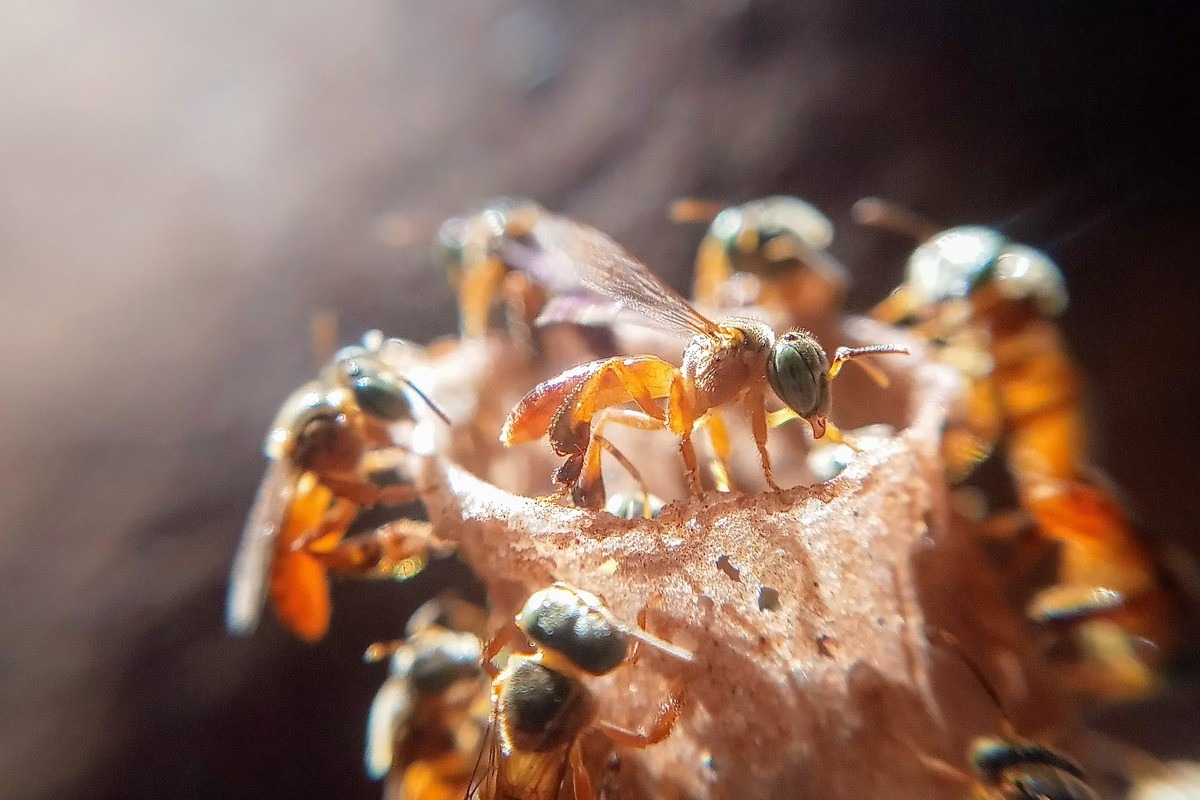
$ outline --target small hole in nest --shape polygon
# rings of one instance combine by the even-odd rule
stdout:
[[[740,582],[740,571],[731,562],[727,555],[721,555],[716,561],[717,568],[730,579],[736,582]]]
[[[758,606],[760,610],[769,611],[774,611],[780,609],[779,592],[773,588],[766,586],[762,586],[759,591],[758,598]]]

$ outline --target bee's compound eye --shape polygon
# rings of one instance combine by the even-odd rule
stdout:
[[[742,209],[738,207],[729,207],[724,209],[715,217],[710,225],[710,234],[716,239],[728,245],[732,245],[742,229],[744,219]]]
[[[264,445],[264,451],[268,458],[275,459],[284,457],[288,449],[308,424],[318,418],[336,416],[336,409],[330,406],[321,385],[314,381],[302,386],[286,399],[277,414]]]
[[[367,374],[354,379],[351,386],[355,401],[362,410],[370,416],[389,421],[395,421],[411,417],[411,408],[407,397],[401,386],[379,375]]]
[[[556,586],[540,590],[531,595],[524,606],[518,618],[520,627],[532,636],[534,631],[559,624],[558,621],[570,615],[576,599],[570,593]]]
[[[1038,250],[1022,245],[1011,244],[1007,246],[997,259],[996,274],[998,285],[1003,295],[1012,299],[1033,299],[1041,313],[1048,317],[1057,316],[1064,311],[1068,303],[1068,294],[1061,270],[1049,256]]]
[[[410,418],[412,413],[408,397],[401,383],[393,378],[381,362],[364,348],[354,346],[342,348],[335,357],[333,367],[336,382],[350,390],[358,407],[365,413],[376,418],[391,421]]]
[[[801,332],[788,332],[777,339],[772,349],[767,371],[768,382],[780,399],[802,417],[827,413],[829,404],[828,372],[829,364],[825,352],[812,336]]]
[[[774,231],[776,235],[795,236],[812,248],[821,249],[828,248],[832,242],[834,233],[832,224],[828,218],[811,204],[798,198],[789,196],[772,196],[761,201],[745,204],[746,216],[754,219],[753,224],[765,231]]]
[[[1005,240],[998,231],[978,226],[964,226],[945,230],[914,250],[908,261],[908,282],[930,302],[941,302],[967,296],[990,276]]]

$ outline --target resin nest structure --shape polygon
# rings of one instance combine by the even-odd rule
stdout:
[[[571,329],[548,329],[541,366],[533,366],[500,336],[392,353],[393,367],[414,379],[457,423],[449,429],[434,422],[417,428],[409,466],[437,537],[453,546],[486,585],[495,626],[510,620],[530,593],[561,579],[601,596],[617,617],[632,623],[645,607],[648,630],[695,654],[690,666],[648,650],[637,663],[590,682],[606,718],[631,728],[641,727],[680,680],[687,686],[686,705],[673,733],[662,743],[639,751],[612,749],[591,741],[586,753],[599,797],[889,799],[965,798],[971,787],[930,770],[923,756],[963,768],[972,739],[998,733],[1006,713],[1020,733],[1066,749],[1082,761],[1099,795],[1113,796],[1109,777],[1091,763],[1066,695],[1002,595],[1000,580],[982,561],[972,525],[952,512],[939,450],[942,428],[961,400],[961,381],[951,369],[932,363],[915,341],[912,355],[886,364],[893,385],[883,390],[858,377],[839,384],[835,420],[845,429],[880,421],[893,425],[896,435],[873,438],[833,480],[816,482],[805,465],[811,442],[801,422],[771,432],[770,450],[783,491],[765,491],[748,431],[728,412],[734,447],[734,491],[688,494],[672,437],[643,431],[622,432],[620,446],[667,504],[656,518],[629,520],[544,499],[555,462],[544,442],[505,451],[494,439],[500,414],[534,384],[571,361]],[[855,318],[822,333],[826,345],[907,340],[892,330]],[[999,710],[965,660],[976,663],[1005,705]],[[964,652],[940,644],[934,630],[950,633]],[[615,487],[621,470],[605,468]]]

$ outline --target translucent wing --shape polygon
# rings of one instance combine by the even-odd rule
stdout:
[[[502,756],[496,717],[494,707],[488,723],[484,729],[479,752],[474,765],[463,800],[496,800],[498,788],[498,771]]]
[[[372,703],[369,715],[366,739],[365,764],[368,774],[377,781],[386,776],[393,765],[396,735],[400,726],[406,724],[411,708],[411,699],[407,683],[402,677],[391,676],[382,685]]]
[[[266,599],[275,544],[296,484],[297,471],[284,460],[272,460],[263,478],[248,516],[233,564],[227,598],[226,627],[230,634],[244,636],[252,634],[258,625]]]
[[[477,764],[476,772],[468,788],[467,797],[482,800],[503,800],[509,798],[520,798],[524,800],[558,800],[568,768],[567,747],[559,747],[547,752],[526,752],[516,751],[507,757],[504,753],[494,721],[480,758],[487,763]]]
[[[552,260],[555,264],[554,271],[560,274],[567,269],[572,270],[582,286],[642,315],[669,329],[689,334],[714,334],[718,327],[690,306],[687,301],[608,236],[595,229],[559,216],[546,215],[540,219],[534,231],[537,247],[532,248],[514,243],[505,245],[505,258],[512,258],[519,264],[522,257],[520,247],[533,252],[533,257]]]
[[[622,306],[594,293],[576,290],[563,294],[557,294],[549,298],[535,321],[537,328],[557,323],[564,323],[592,327],[612,327],[626,310]]]

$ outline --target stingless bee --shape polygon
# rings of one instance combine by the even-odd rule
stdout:
[[[535,387],[510,413],[501,432],[501,442],[510,446],[547,437],[555,453],[567,459],[554,478],[582,507],[603,508],[604,490],[600,467],[601,450],[615,451],[600,432],[606,421],[643,429],[666,429],[680,438],[680,449],[690,486],[695,493],[701,492],[697,457],[690,437],[697,427],[707,427],[715,444],[729,441],[714,409],[740,401],[748,414],[767,484],[777,491],[766,447],[767,429],[796,417],[807,420],[816,439],[838,430],[827,421],[831,405],[830,384],[846,362],[868,355],[909,352],[905,347],[886,345],[838,349],[831,361],[811,333],[792,330],[777,337],[768,325],[756,319],[733,317],[718,324],[703,316],[643,265],[598,230],[556,217],[553,230],[543,231],[542,244],[575,269],[584,287],[644,316],[663,327],[690,337],[679,368],[656,356],[640,355],[601,359],[573,368]],[[769,388],[787,407],[768,414],[765,402]],[[721,463],[728,457],[721,445],[714,447]],[[634,402],[637,410],[619,407]]]
[[[559,797],[569,771],[575,800],[593,800],[593,782],[583,761],[582,740],[587,731],[597,730],[616,745],[643,749],[664,740],[671,732],[683,705],[683,689],[678,687],[660,707],[647,732],[636,732],[599,717],[599,703],[585,683],[591,677],[606,675],[637,658],[641,645],[650,647],[685,664],[692,662],[691,654],[643,630],[621,624],[597,596],[561,582],[533,594],[513,622],[491,639],[484,651],[484,666],[492,677],[492,739],[483,773],[477,785],[479,800],[552,800]],[[490,663],[497,652],[520,633],[535,647],[533,654],[513,653],[502,671]],[[644,624],[644,610],[638,624]]]
[[[446,220],[438,230],[435,248],[446,268],[452,285],[458,294],[461,335],[465,338],[479,338],[488,332],[493,309],[498,300],[503,300],[507,326],[528,333],[545,300],[545,293],[523,273],[506,261],[497,248],[503,240],[529,241],[536,219],[545,212],[534,201],[502,197],[492,201],[476,213]]]
[[[934,772],[948,779],[969,785],[978,800],[1098,800],[1098,796],[1088,784],[1083,770],[1075,760],[1063,753],[1039,742],[1018,736],[995,688],[961,646],[949,633],[941,632],[940,638],[954,649],[982,686],[1000,713],[1001,734],[980,736],[972,741],[966,758],[974,773],[970,774],[942,760],[917,751],[918,758]]]
[[[773,196],[723,208],[718,204],[685,199],[672,204],[671,217],[678,221],[711,222],[697,252],[692,297],[701,308],[712,309],[743,305],[757,305],[783,312],[789,319],[808,321],[828,315],[840,306],[849,280],[845,268],[826,252],[833,239],[833,224],[812,205],[794,196]],[[749,279],[750,286],[734,291],[735,275]]]
[[[912,324],[930,339],[942,343],[941,359],[957,367],[969,382],[966,427],[949,433],[944,451],[951,479],[960,480],[991,453],[1002,432],[1010,433],[1009,457],[1033,462],[1029,468],[1057,477],[1074,477],[1085,449],[1080,377],[1052,320],[1064,310],[1068,301],[1064,280],[1058,267],[1045,253],[1009,241],[993,228],[964,226],[941,231],[907,211],[871,197],[854,205],[855,218],[860,222],[910,234],[923,241],[909,257],[904,283],[871,311],[871,316],[890,324]]]
[[[1045,253],[1011,242],[995,230],[970,225],[941,231],[906,211],[876,198],[855,204],[857,219],[924,239],[909,258],[905,282],[871,312],[884,322],[912,324],[940,347],[939,358],[958,368],[967,382],[966,420],[946,433],[942,450],[951,479],[960,480],[991,453],[1001,435],[1021,506],[1044,540],[1059,544],[1057,583],[1038,592],[1027,609],[1031,618],[1043,622],[1084,621],[1091,629],[1078,631],[1089,665],[1073,670],[1072,684],[1089,693],[1116,697],[1142,694],[1156,683],[1151,663],[1137,665],[1136,641],[1153,642],[1144,657],[1156,661],[1158,646],[1171,638],[1171,600],[1160,585],[1156,565],[1118,501],[1098,483],[1088,455],[1080,373],[1052,319],[1063,312],[1068,300],[1062,272]],[[1105,631],[1119,623],[1131,637],[1122,645]]]
[[[465,601],[443,597],[426,602],[410,618],[403,641],[372,645],[364,656],[367,662],[390,659],[389,675],[372,702],[368,725],[365,761],[368,774],[376,780],[387,778],[387,800],[460,800],[466,795],[490,714],[489,696],[481,662],[482,642],[480,636],[486,624],[486,612]]]
[[[394,422],[414,418],[407,391],[420,396],[439,417],[446,418],[409,380],[390,371],[376,355],[383,336],[372,333],[364,340],[369,346],[342,348],[314,381],[304,384],[283,403],[263,445],[269,464],[250,511],[233,564],[227,601],[226,622],[229,632],[246,636],[256,629],[268,594],[280,620],[298,637],[313,642],[326,633],[330,617],[329,583],[325,568],[316,555],[339,542],[362,508],[411,502],[417,495],[408,485],[377,486],[367,475],[387,462],[397,447],[387,427]]]

